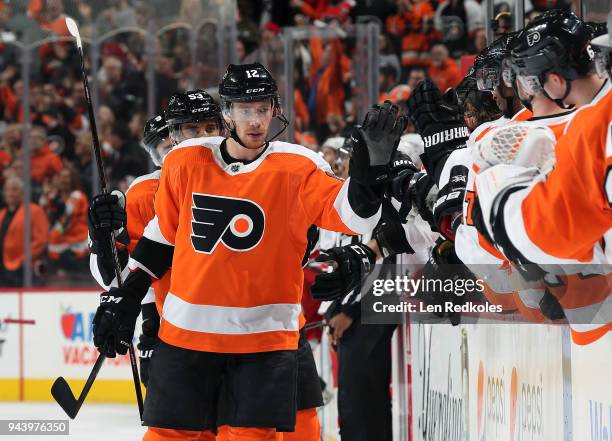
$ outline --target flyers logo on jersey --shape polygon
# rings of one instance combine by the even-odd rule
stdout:
[[[198,252],[209,254],[213,252],[221,241],[229,249],[240,252],[247,251],[253,248],[259,243],[263,236],[265,224],[265,216],[261,207],[254,202],[244,199],[232,198],[213,195],[193,193],[192,222],[192,232],[191,239],[194,249]]]

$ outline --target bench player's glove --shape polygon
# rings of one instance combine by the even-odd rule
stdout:
[[[447,240],[438,243],[432,250],[430,257],[422,271],[422,276],[424,280],[432,279],[437,281],[442,280],[443,286],[447,280],[464,280],[473,279],[472,275],[465,265],[459,260],[454,250],[454,244]],[[425,290],[416,295],[428,304],[442,306],[442,312],[434,312],[435,315],[441,318],[447,317],[453,326],[460,324],[460,312],[448,311],[445,306],[449,303],[455,306],[464,304],[466,300],[466,293],[459,294],[451,291],[431,291]],[[436,286],[435,282],[432,286]]]
[[[381,219],[374,230],[372,235],[378,246],[383,257],[387,257],[403,253],[413,254],[414,251],[407,239],[406,234],[397,212],[389,200],[385,199],[382,205],[382,212]]]
[[[433,208],[433,212],[434,224],[438,232],[453,241],[455,237],[455,232],[462,219],[463,203],[465,198],[468,175],[468,168],[462,165],[456,165],[451,168],[448,183],[438,192],[437,199]]]
[[[93,320],[93,326],[94,344],[100,352],[108,343],[106,357],[113,358],[118,354],[122,355],[126,354],[132,342],[137,318],[141,309],[141,302],[151,283],[151,277],[143,271],[138,270],[129,274],[122,288],[112,288],[100,295],[100,303]]]
[[[376,255],[366,244],[354,244],[345,246],[332,248],[321,252],[315,261],[322,262],[330,262],[333,267],[333,271],[329,272],[323,272],[317,275],[311,289],[312,296],[315,300],[322,301],[334,300],[345,296],[355,289],[360,289],[362,282],[370,273],[376,260]]]
[[[469,132],[456,101],[456,94],[452,93],[441,96],[439,89],[431,79],[425,79],[416,88],[407,101],[409,114],[424,142],[424,152],[421,156],[424,165],[429,174],[434,175],[437,166],[451,151],[464,146],[469,136]]]
[[[139,351],[140,371],[141,380],[145,387],[148,385],[150,360],[159,340],[158,335],[160,324],[160,318],[155,303],[151,302],[142,305],[142,315],[143,317],[142,330],[137,347]]]
[[[376,105],[367,113],[362,125],[354,128],[351,134],[351,141],[353,149],[350,161],[349,176],[363,185],[374,186],[386,182],[390,176],[390,164],[398,145],[407,121],[405,116],[398,116],[398,107],[386,100],[383,105]]]

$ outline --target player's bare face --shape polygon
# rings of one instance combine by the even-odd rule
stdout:
[[[245,147],[251,149],[258,149],[265,143],[268,132],[273,116],[273,110],[271,100],[242,103],[233,103],[231,110],[231,119],[233,120],[237,134]]]

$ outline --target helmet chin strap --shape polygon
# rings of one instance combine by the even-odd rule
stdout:
[[[544,95],[545,96],[549,99],[554,102],[561,108],[566,110],[570,109],[574,107],[573,105],[565,105],[564,101],[570,93],[571,91],[571,81],[566,79],[566,85],[564,94],[562,98],[556,99],[552,98],[547,92],[544,87],[542,87],[542,91]],[[542,84],[543,84],[542,80],[540,80]]]

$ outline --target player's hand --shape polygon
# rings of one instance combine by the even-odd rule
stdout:
[[[90,204],[88,211],[88,218],[91,238],[98,238],[99,236],[108,237],[111,230],[119,230],[126,227],[127,221],[127,216],[125,208],[125,195],[117,189],[110,193],[95,195]]]
[[[333,248],[321,252],[315,261],[322,262],[329,262],[332,272],[324,272],[317,275],[311,289],[312,296],[315,300],[324,301],[334,300],[345,296],[355,289],[360,289],[362,282],[372,270],[376,259],[376,255],[369,247],[364,244],[355,244],[346,246]]]
[[[381,219],[373,232],[373,237],[383,257],[387,257],[404,253],[413,254],[414,251],[407,239],[405,231],[400,220],[399,215],[395,209],[389,201],[383,201]]]
[[[418,172],[413,175],[408,183],[408,187],[404,194],[399,212],[400,222],[405,223],[409,214],[414,206],[422,219],[429,223],[432,227],[434,226],[433,209],[435,202],[437,199],[438,189],[429,175],[425,172]]]
[[[408,188],[408,184],[414,174],[419,172],[419,170],[409,157],[396,151],[396,155],[391,164],[390,171],[390,178],[388,194],[392,197],[401,202]]]
[[[450,240],[454,240],[456,230],[462,218],[463,207],[466,191],[468,175],[468,168],[462,165],[456,165],[450,169],[450,175],[448,183],[438,192],[437,199],[433,208],[434,225],[438,231]]]
[[[330,319],[328,323],[333,347],[338,345],[346,330],[352,325],[353,321],[352,317],[342,312],[337,314]]]
[[[351,142],[353,146],[353,151],[350,162],[349,176],[365,185],[376,185],[386,182],[390,176],[390,164],[399,143],[400,138],[408,121],[405,116],[398,116],[398,107],[386,100],[383,105],[376,105],[367,113],[362,125],[354,128],[351,134]]]
[[[107,292],[100,294],[100,303],[93,320],[93,326],[94,344],[100,351],[108,341],[108,346],[106,356],[113,359],[117,354],[123,355],[127,353],[134,335],[136,320],[140,312],[141,307],[139,298],[129,288],[124,287],[120,288],[112,288]]]
[[[441,159],[451,151],[464,146],[469,136],[469,132],[462,115],[456,102],[456,94],[452,93],[442,96],[434,82],[430,79],[425,79],[416,88],[408,99],[408,112],[424,142],[424,153],[421,158],[425,167],[429,173],[433,173],[437,163]]]
[[[458,258],[454,250],[454,244],[447,240],[438,244],[432,249],[430,257],[422,271],[422,276],[425,280],[429,279],[436,280],[442,280],[444,284],[447,280],[451,280],[472,279],[473,277],[469,271]],[[460,324],[460,313],[446,310],[445,305],[449,302],[453,305],[464,305],[466,294],[458,295],[454,292],[445,290],[432,292],[432,291],[425,290],[416,295],[428,304],[442,306],[442,312],[434,312],[435,315],[441,318],[447,317],[453,326]],[[436,283],[431,285],[435,287]]]
[[[142,330],[137,347],[139,351],[140,373],[142,383],[147,387],[149,377],[150,361],[154,351],[159,341],[158,334],[160,323],[159,316],[154,302],[142,305],[142,313],[143,317]]]

